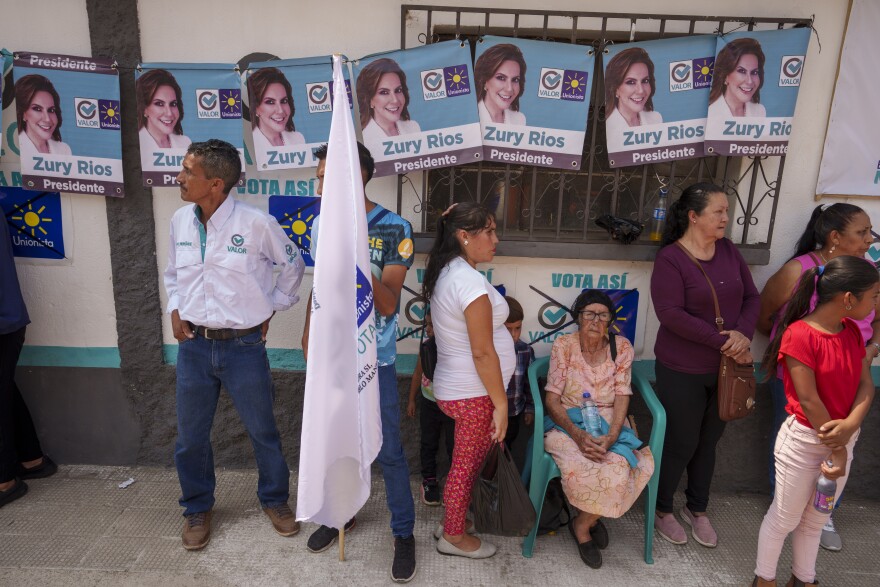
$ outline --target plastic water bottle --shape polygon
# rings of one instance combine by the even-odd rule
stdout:
[[[601,417],[596,404],[589,392],[584,392],[582,396],[581,414],[585,425],[586,432],[592,436],[597,437],[602,435],[602,430],[600,420]]]
[[[657,204],[653,211],[650,236],[650,240],[656,242],[661,241],[665,227],[666,222],[667,200],[668,189],[662,187],[660,190]]]
[[[837,487],[837,481],[825,477],[824,474],[820,474],[819,478],[817,482],[813,505],[818,512],[825,514],[830,514],[834,508],[835,498]],[[833,465],[830,460],[825,462],[829,467]]]

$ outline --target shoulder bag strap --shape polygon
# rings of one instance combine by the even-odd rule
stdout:
[[[820,266],[823,265],[823,264],[817,256],[812,252],[808,253],[808,254],[816,264],[816,266]]]
[[[723,331],[723,327],[724,321],[721,315],[720,306],[715,289],[709,277],[699,262],[694,256],[679,240],[675,242],[688,257],[700,270],[706,279],[713,297],[716,317],[716,326],[720,332]]]

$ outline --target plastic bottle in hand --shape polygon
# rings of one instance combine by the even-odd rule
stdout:
[[[814,508],[819,512],[825,514],[829,514],[833,511],[837,486],[836,480],[826,478],[825,475],[820,473],[813,502]],[[825,465],[832,467],[832,461],[828,460]]]
[[[594,437],[602,436],[602,432],[600,420],[601,417],[596,404],[589,392],[584,392],[582,396],[581,414],[585,425],[585,429],[587,433]]]

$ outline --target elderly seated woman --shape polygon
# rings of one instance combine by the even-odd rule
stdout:
[[[640,448],[642,444],[626,424],[627,413],[631,391],[631,367],[635,352],[627,338],[608,332],[615,319],[614,304],[606,293],[596,290],[586,290],[577,297],[572,309],[579,331],[557,338],[552,348],[546,389],[545,450],[553,457],[561,472],[562,487],[569,502],[579,513],[569,526],[577,544],[580,557],[589,567],[598,568],[602,565],[601,550],[608,546],[609,537],[601,517],[617,518],[628,511],[648,482],[654,470],[653,457],[648,447]],[[584,392],[589,392],[597,405],[602,419],[602,436],[592,436],[586,432],[579,410]]]

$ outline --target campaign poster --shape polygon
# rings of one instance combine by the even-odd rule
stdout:
[[[571,170],[580,169],[587,122],[594,63],[591,48],[579,45],[487,36],[477,42],[474,70],[474,84],[481,126],[484,158],[488,161],[522,164]]]
[[[610,167],[621,167],[700,157],[704,155],[704,139],[707,107],[715,58],[716,37],[711,34],[634,43],[616,44],[608,47],[604,56],[604,97],[608,158]]]
[[[734,156],[777,156],[787,154],[796,102],[811,31],[808,27],[768,31],[747,31],[728,34],[717,38],[714,74],[710,92],[705,145],[707,154]]]
[[[2,214],[0,220],[8,224],[14,256],[57,260],[65,258],[61,201],[59,192],[40,192],[28,191],[15,187],[0,187],[0,210]]]
[[[98,58],[24,52],[14,54],[13,71],[15,86],[17,137],[23,186],[26,190],[88,194],[119,197],[124,196],[121,149],[118,72],[112,60]]]
[[[332,61],[330,56],[310,58],[268,61],[250,64],[247,71],[247,91],[256,166],[259,171],[316,167],[318,163],[313,151],[328,142],[333,103]],[[350,83],[347,68],[343,68],[349,109],[353,109]]]
[[[137,120],[143,182],[146,187],[172,187],[177,185],[177,180],[187,149],[191,143],[215,139],[227,141],[238,149],[241,154],[243,169],[239,184],[244,185],[244,156],[243,152],[241,79],[235,64],[144,63],[138,66],[136,72]]]
[[[321,198],[317,197],[287,196],[278,195],[269,197],[268,210],[271,215],[275,217],[286,234],[297,247],[307,267],[314,267],[314,261],[310,254],[312,245],[311,236],[313,221],[319,215]]]
[[[362,58],[354,63],[355,87],[364,142],[376,162],[376,176],[384,176],[458,165],[480,160],[483,152],[475,97],[469,45],[460,41],[449,41]]]

